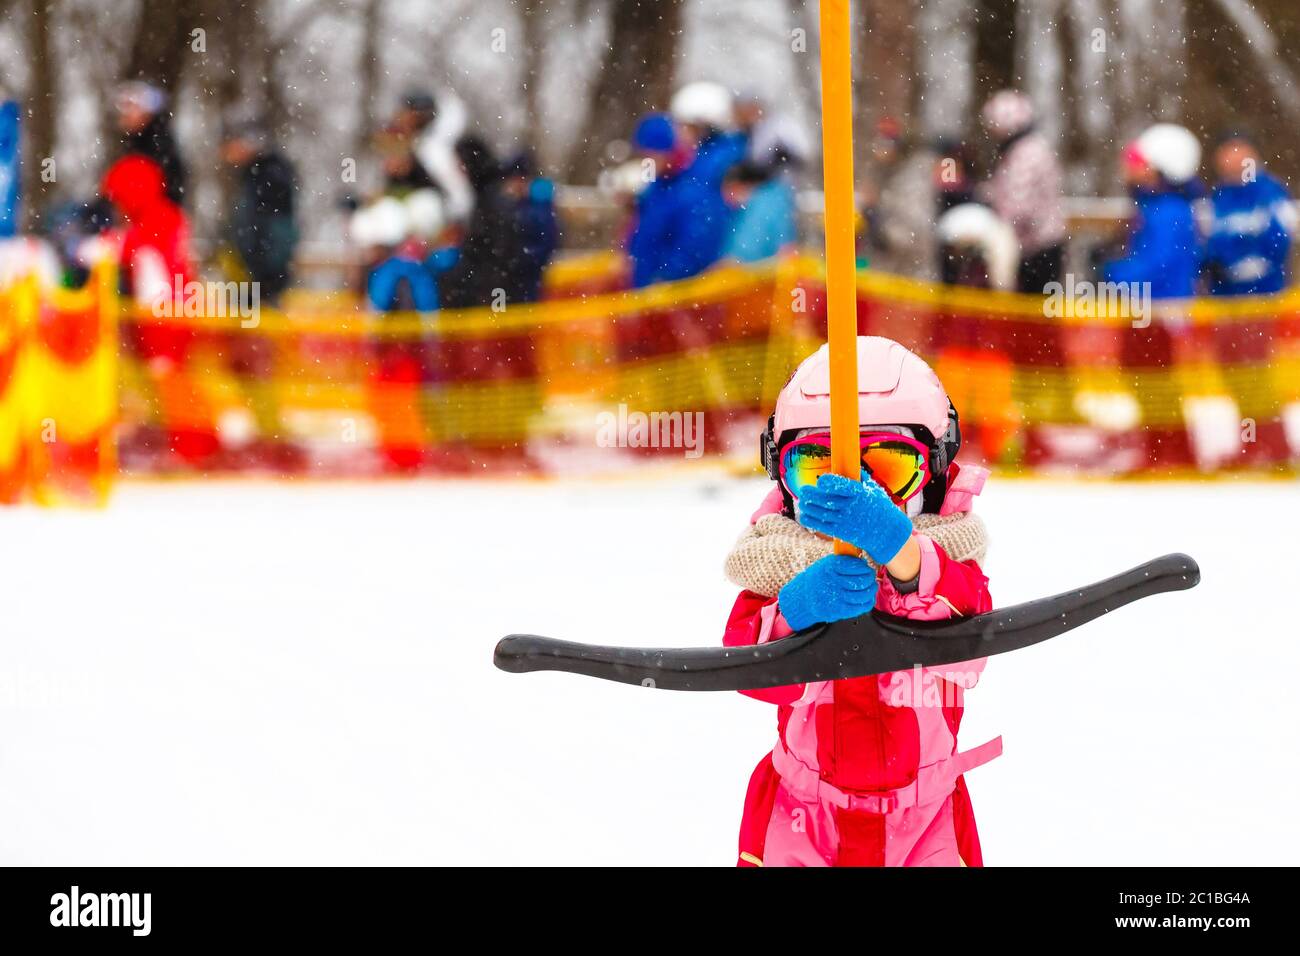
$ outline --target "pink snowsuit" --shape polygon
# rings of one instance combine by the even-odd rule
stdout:
[[[778,742],[751,776],[741,825],[738,866],[982,866],[982,857],[969,795],[962,774],[1001,754],[1001,737],[966,752],[957,751],[964,691],[976,685],[985,659],[960,664],[742,693],[778,706]],[[927,536],[916,533],[922,556],[917,590],[900,594],[882,568],[876,607],[887,613],[926,621],[991,610],[987,579],[975,561],[955,562]],[[750,645],[790,635],[776,599],[742,590],[729,619],[723,641],[726,646]],[[942,515],[967,510],[988,475],[983,468],[952,466]],[[780,491],[772,492],[751,520],[782,509]]]

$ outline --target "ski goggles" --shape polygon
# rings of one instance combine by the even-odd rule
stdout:
[[[870,477],[898,503],[905,502],[919,492],[930,479],[929,448],[915,439],[898,434],[881,432],[860,434],[860,458],[863,478]],[[831,472],[830,435],[826,433],[806,436],[793,441],[782,449],[779,467],[780,481],[796,499],[805,487],[816,484],[820,476]]]

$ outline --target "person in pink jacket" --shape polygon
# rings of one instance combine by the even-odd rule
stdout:
[[[958,417],[937,377],[921,359],[894,341],[875,337],[858,337],[861,481],[829,474],[829,372],[826,346],[801,364],[780,394],[763,438],[763,462],[775,484],[726,561],[728,577],[742,588],[726,626],[724,645],[737,647],[776,640],[816,623],[855,617],[872,609],[924,621],[991,610],[987,579],[980,568],[988,544],[983,524],[970,510],[988,472],[953,462],[961,443]],[[738,866],[981,866],[982,855],[964,774],[1001,754],[1001,737],[964,752],[957,744],[966,691],[975,686],[985,661],[743,693],[777,706],[777,744],[751,775],[741,823]],[[860,548],[861,556],[833,555],[832,537]]]

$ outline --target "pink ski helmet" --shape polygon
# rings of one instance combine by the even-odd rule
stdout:
[[[946,492],[946,475],[961,443],[958,416],[936,374],[922,359],[895,341],[874,335],[857,337],[859,427],[885,425],[906,426],[931,450],[930,469],[932,477],[924,492],[923,510],[937,512]],[[762,438],[762,461],[770,477],[779,479],[780,450],[801,430],[830,427],[829,349],[825,344],[799,365],[777,398],[776,407]]]

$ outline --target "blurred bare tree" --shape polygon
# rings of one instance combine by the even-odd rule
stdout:
[[[975,39],[974,84],[976,89],[990,93],[1000,89],[1020,85],[1016,67],[1016,0],[979,0],[975,4]]]
[[[554,161],[547,132],[541,95],[541,90],[547,46],[547,12],[544,0],[520,0],[518,12],[522,23],[523,49],[520,81],[526,118],[525,145],[531,149],[545,167],[550,168]]]
[[[593,182],[604,161],[603,148],[607,143],[627,136],[630,126],[642,112],[667,107],[674,80],[677,48],[683,24],[684,0],[661,0],[651,3],[640,0],[610,0],[611,13],[609,30],[596,81],[590,94],[586,120],[568,168],[572,179],[583,182]]]
[[[24,215],[29,228],[35,224],[48,199],[46,191],[48,185],[42,176],[43,162],[54,154],[57,116],[56,106],[59,102],[59,76],[53,48],[53,27],[57,14],[58,0],[34,0],[27,12],[26,35],[30,69],[30,101],[39,107],[25,112],[24,121],[27,125],[26,141],[23,145],[23,193],[27,198]]]
[[[886,118],[898,123],[903,130],[911,130],[914,112],[916,43],[916,29],[920,0],[871,0],[862,4],[861,39],[855,59],[855,149],[860,166],[867,159],[877,125]]]
[[[207,30],[210,17],[220,6],[205,0],[140,0],[127,58],[120,78],[145,80],[170,92],[175,91],[195,40],[193,30]]]
[[[1187,71],[1185,82],[1186,121],[1195,132],[1209,138],[1227,127],[1242,127],[1258,136],[1264,155],[1294,175],[1300,171],[1300,145],[1294,132],[1300,124],[1300,21],[1295,0],[1194,0],[1188,26],[1188,60],[1197,67]]]
[[[380,28],[386,5],[386,0],[363,0],[360,16],[362,38],[356,62],[358,122],[354,136],[353,155],[363,155],[377,127],[379,105],[377,97],[380,73],[383,67]]]
[[[0,0],[0,89],[23,102],[24,195],[28,216],[58,194],[89,191],[116,148],[111,91],[122,78],[143,78],[167,90],[196,180],[197,231],[211,224],[221,202],[214,150],[222,119],[236,111],[263,117],[304,171],[303,184],[319,202],[304,204],[313,223],[325,224],[339,191],[339,156],[366,157],[371,135],[406,85],[454,90],[466,101],[476,127],[499,146],[529,145],[549,172],[578,183],[592,183],[607,160],[606,144],[627,137],[639,114],[668,106],[674,82],[708,76],[759,79],[775,109],[799,117],[813,134],[818,126],[817,3],[809,0],[467,0],[117,0]],[[1016,85],[1030,94],[1073,175],[1067,187],[1081,193],[1116,189],[1116,155],[1124,140],[1157,118],[1184,122],[1206,141],[1228,124],[1248,127],[1280,174],[1300,176],[1300,8],[1289,0],[856,0],[855,84],[860,158],[864,175],[875,126],[882,117],[896,118],[914,143],[942,133],[978,136],[978,106],[995,89]],[[517,32],[508,57],[489,54],[487,36],[500,25]],[[59,155],[58,184],[41,181],[41,159]]]

